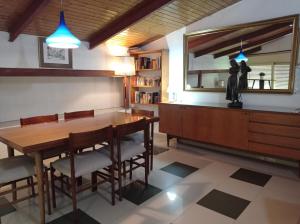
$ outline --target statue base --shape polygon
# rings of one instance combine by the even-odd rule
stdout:
[[[228,103],[228,107],[231,108],[242,108],[243,107],[243,103],[239,101],[235,101],[235,102]]]

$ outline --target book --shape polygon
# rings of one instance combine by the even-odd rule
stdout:
[[[147,92],[139,91],[135,91],[135,103],[138,104],[156,104],[160,102],[160,93],[158,92]]]
[[[147,57],[140,57],[136,58],[135,63],[136,70],[151,69],[156,70],[161,68],[161,58],[160,56],[155,59],[154,59]]]

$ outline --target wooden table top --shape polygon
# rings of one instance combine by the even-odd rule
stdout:
[[[15,149],[24,153],[31,153],[36,151],[45,150],[54,147],[59,147],[67,144],[69,133],[74,132],[72,133],[88,131],[99,129],[111,125],[115,126],[120,124],[124,124],[133,122],[143,118],[142,116],[132,115],[127,113],[117,112],[113,112],[99,115],[94,117],[77,119],[67,121],[63,121],[39,124],[31,125],[23,127],[18,127],[8,128],[0,130],[0,141],[9,146]]]

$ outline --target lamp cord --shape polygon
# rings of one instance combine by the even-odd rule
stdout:
[[[60,11],[63,11],[63,0],[61,0],[60,3]]]

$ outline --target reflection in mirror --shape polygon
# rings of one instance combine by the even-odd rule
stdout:
[[[294,29],[298,24],[298,16],[291,16],[272,20],[236,26],[212,31],[189,34],[185,36],[185,90],[212,91],[225,91],[229,74],[230,60],[233,59],[239,63],[240,69],[238,74],[239,78],[239,87],[242,91],[249,92],[276,92],[291,93],[293,87],[295,67],[298,49],[297,47],[298,29]]]

